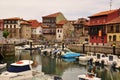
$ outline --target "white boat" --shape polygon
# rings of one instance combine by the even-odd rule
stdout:
[[[116,64],[116,68],[120,68],[120,60],[117,55],[109,54],[107,59],[108,65],[113,65],[115,63]]]
[[[2,63],[4,64],[0,63],[0,69],[5,68],[7,64],[8,63]]]
[[[101,64],[103,61],[104,63],[104,65],[108,65],[107,59],[108,57],[103,53],[96,53],[96,57],[93,61],[93,63],[98,62]]]
[[[92,73],[88,73],[86,74],[78,75],[78,79],[81,80],[101,80],[101,78],[96,77],[96,75]]]
[[[79,56],[79,60],[86,61],[90,60],[91,59],[95,59],[96,58],[96,54],[93,52],[87,52],[87,55]]]
[[[1,73],[0,78],[0,80],[31,80],[33,76],[32,74],[32,70],[31,65],[33,62],[32,60],[21,60],[17,62],[11,64],[7,71]]]

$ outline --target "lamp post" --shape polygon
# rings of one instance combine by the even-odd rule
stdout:
[[[114,42],[112,46],[113,46],[113,53],[115,56],[116,52],[116,44]]]
[[[89,43],[85,41],[84,43],[83,41],[83,55],[85,52],[85,44],[87,44]]]

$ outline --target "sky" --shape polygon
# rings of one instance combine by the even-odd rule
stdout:
[[[25,19],[25,20],[36,19],[41,22],[42,20],[42,16],[44,16],[58,12],[64,13],[62,14],[67,18],[65,19],[72,20],[77,20],[79,18],[88,18],[88,16],[90,16],[96,13],[103,11],[110,10],[110,0],[0,0],[0,19],[15,17],[19,17]],[[111,9],[119,9],[120,7],[120,0],[112,0],[112,4]]]

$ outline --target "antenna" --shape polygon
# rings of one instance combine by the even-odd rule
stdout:
[[[110,9],[111,11],[112,4],[112,0],[110,0]]]

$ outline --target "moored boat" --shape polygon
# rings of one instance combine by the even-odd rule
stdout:
[[[17,62],[11,64],[9,68],[8,67],[7,71],[3,72],[2,73],[0,76],[0,80],[29,80],[33,77],[32,72],[31,64],[34,62],[31,60],[21,60]]]
[[[80,53],[72,52],[67,52],[61,56],[64,58],[75,58],[80,56]]]
[[[79,80],[101,80],[101,78],[96,77],[96,75],[92,73],[88,73],[86,74],[78,75]]]

